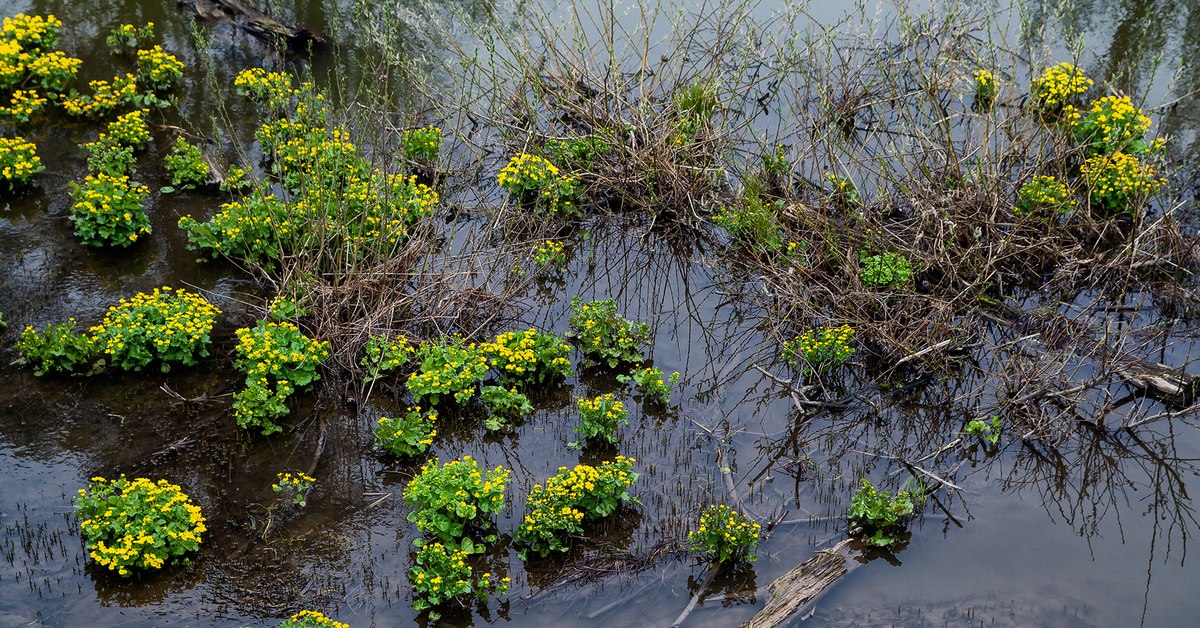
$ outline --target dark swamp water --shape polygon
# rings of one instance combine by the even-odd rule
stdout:
[[[88,250],[72,234],[67,182],[84,178],[86,154],[75,144],[94,139],[99,126],[55,120],[23,129],[48,166],[27,192],[5,197],[0,216],[0,308],[10,328],[0,339],[0,550],[0,626],[271,626],[302,608],[320,609],[355,628],[420,623],[406,581],[415,529],[399,494],[416,469],[374,452],[369,429],[395,406],[382,394],[357,413],[317,395],[303,395],[284,432],[267,439],[237,428],[225,398],[199,408],[174,405],[163,384],[187,397],[235,392],[240,378],[230,365],[234,329],[254,319],[242,302],[260,288],[224,262],[197,262],[176,222],[182,214],[210,215],[223,200],[203,194],[152,195],[147,204],[154,235],[123,252]],[[845,381],[849,410],[814,414],[801,432],[793,405],[748,366],[758,363],[780,370],[773,344],[725,292],[701,252],[678,252],[630,224],[590,225],[591,238],[573,245],[566,273],[531,290],[519,326],[564,332],[570,296],[615,297],[628,318],[652,323],[654,365],[684,374],[668,408],[630,401],[631,414],[616,453],[638,458],[640,505],[587,531],[590,539],[565,560],[520,561],[508,542],[530,488],[564,465],[595,461],[612,453],[571,451],[574,397],[618,389],[609,374],[585,374],[536,399],[538,412],[509,434],[490,435],[475,418],[448,419],[432,452],[444,460],[466,454],[513,471],[507,508],[497,520],[503,539],[482,560],[488,571],[513,578],[510,594],[486,607],[445,614],[443,625],[600,626],[669,626],[699,586],[704,567],[694,559],[660,561],[643,571],[547,588],[566,564],[614,547],[641,550],[683,535],[702,506],[729,496],[723,466],[759,521],[782,517],[753,564],[716,577],[688,626],[736,626],[766,602],[753,592],[844,536],[844,511],[859,476],[894,489],[908,477],[898,465],[853,451],[932,452],[962,424],[955,402],[970,390],[969,377],[937,380],[892,395],[859,368]],[[897,551],[867,553],[868,562],[835,585],[804,623],[816,626],[1186,626],[1200,618],[1196,561],[1186,553],[1197,526],[1190,497],[1200,458],[1200,432],[1186,419],[1165,419],[1133,431],[1085,430],[1052,454],[1005,441],[1002,451],[966,450],[953,481],[965,489],[926,507]],[[216,327],[214,357],[176,373],[37,378],[10,363],[18,331],[67,319],[93,325],[116,300],[163,285],[194,286],[225,310]],[[1154,120],[1183,160],[1196,160],[1200,74],[1189,70],[1168,81],[1178,61],[1200,58],[1200,6],[1196,2],[1080,2],[1065,18],[1085,34],[1087,72],[1151,94],[1149,104],[1176,101]],[[89,562],[70,501],[91,476],[122,473],[178,482],[204,510],[211,529],[194,564],[125,582]],[[64,21],[63,50],[84,60],[80,80],[101,79],[126,69],[103,48],[104,33],[119,23],[154,22],[163,44],[187,65],[179,106],[166,115],[169,124],[206,125],[212,103],[191,37],[192,14],[170,2],[65,0],[57,2],[0,2],[0,13],[54,14]],[[316,70],[336,68],[350,84],[361,79],[354,58],[370,52],[355,36],[354,7],[330,2],[274,1],[271,8],[284,20],[340,34],[341,52],[315,53]],[[309,470],[322,420],[330,427],[306,511],[260,538],[276,472]],[[217,78],[231,84],[237,70],[264,65],[265,48],[228,24],[201,24],[211,35]],[[1172,325],[1152,359],[1199,374],[1195,327]],[[228,103],[237,131],[252,138],[256,118],[249,103]],[[153,150],[137,172],[153,191],[165,183]],[[1129,58],[1147,58],[1163,52],[1165,70],[1139,66],[1118,76]],[[1133,318],[1108,315],[1107,324],[1148,325],[1158,320],[1145,310]],[[814,16],[835,19],[845,8],[831,3],[809,7]]]

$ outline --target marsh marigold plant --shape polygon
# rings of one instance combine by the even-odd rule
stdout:
[[[117,306],[110,307],[101,325],[90,329],[100,348],[109,356],[112,364],[126,370],[138,371],[153,362],[158,361],[162,372],[169,372],[172,364],[194,365],[199,357],[207,357],[211,331],[216,317],[221,312],[201,296],[181,289],[172,290],[165,286],[161,290],[156,288],[150,293],[139,293],[127,300],[122,298]]]
[[[98,564],[125,576],[131,576],[134,568],[157,569],[199,548],[206,525],[199,507],[194,505],[180,487],[164,480],[152,481],[143,477],[130,481],[123,476],[112,481],[99,477],[92,478],[92,483],[75,498],[75,506],[90,555]]]
[[[0,176],[7,182],[10,189],[28,183],[32,176],[45,169],[36,153],[36,148],[34,144],[18,137],[16,138],[0,138]]]
[[[472,526],[490,526],[490,519],[504,507],[505,500],[504,493],[509,480],[509,472],[501,467],[485,472],[480,470],[476,461],[469,455],[443,464],[436,458],[426,463],[404,490],[403,497],[414,509],[407,517],[424,533],[451,547],[460,548],[473,554],[471,541],[464,538]]]
[[[131,181],[126,175],[114,176],[102,172],[86,177],[83,186],[69,182],[73,195],[72,218],[75,228],[75,234],[88,246],[116,246],[127,247],[144,235],[150,234],[151,226],[143,208],[143,202],[149,190],[145,186]]]
[[[744,559],[754,561],[758,558],[755,552],[758,545],[761,526],[743,514],[724,505],[710,505],[708,509],[702,513],[698,528],[688,533],[688,542],[696,549],[708,553],[715,562],[722,563]]]

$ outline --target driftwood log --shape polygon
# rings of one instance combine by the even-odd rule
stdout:
[[[1113,366],[1111,371],[1130,384],[1164,401],[1183,407],[1192,405],[1200,388],[1200,378],[1162,364],[1139,358],[1114,348],[1103,341],[1093,337],[1095,330],[1059,314],[1033,314],[1006,304],[1000,304],[986,314],[989,319],[1024,334],[1036,335],[1039,342],[1054,350],[1068,349],[1106,361]]]
[[[323,37],[305,28],[288,26],[271,17],[245,0],[177,0],[177,6],[189,8],[202,18],[217,21],[231,21],[243,30],[265,42],[268,46],[299,52],[305,51],[310,44],[320,45],[326,43]]]
[[[852,558],[854,551],[850,549],[851,539],[847,539],[828,550],[821,551],[771,583],[764,589],[772,596],[765,607],[738,628],[770,628],[783,622],[796,613],[810,608],[826,589],[861,564]]]

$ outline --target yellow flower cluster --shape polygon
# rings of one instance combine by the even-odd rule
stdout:
[[[319,612],[308,610],[304,610],[292,616],[281,624],[279,628],[350,628],[347,624],[335,621]]]
[[[1092,86],[1093,81],[1082,74],[1076,67],[1069,63],[1064,62],[1058,65],[1048,68],[1041,77],[1034,80],[1032,86],[1034,95],[1041,107],[1048,110],[1057,110],[1073,101],[1076,96],[1085,92]]]
[[[474,393],[477,383],[488,370],[487,358],[472,344],[464,348],[451,342],[430,344],[422,348],[422,353],[425,357],[420,371],[412,374],[407,381],[406,385],[418,401],[428,397],[429,402],[436,405],[443,397],[453,393],[456,401],[464,405]]]
[[[544,243],[536,247],[531,254],[531,258],[539,268],[557,262],[563,257],[564,245],[560,242],[550,240],[546,240]]]
[[[309,338],[301,334],[297,326],[288,322],[264,323],[255,328],[242,328],[235,332],[239,342],[236,348],[240,359],[247,363],[246,373],[249,378],[278,373],[282,369],[296,370],[309,366],[313,368],[329,355],[329,344]],[[270,332],[276,329],[293,332],[293,334],[281,335]]]
[[[53,92],[60,92],[66,89],[67,85],[75,78],[79,68],[82,64],[82,60],[70,57],[59,51],[54,51],[30,61],[26,66],[27,70],[38,79],[38,83],[47,90]]]
[[[49,15],[45,17],[18,14],[10,18],[6,17],[3,21],[3,38],[16,44],[25,50],[49,50],[57,45],[62,22],[53,15]]]
[[[222,312],[201,296],[178,288],[172,295],[171,287],[165,286],[150,293],[138,293],[128,300],[122,298],[117,305],[109,308],[101,324],[90,330],[114,363],[128,370],[138,370],[156,358],[163,360],[165,372],[167,362],[177,361],[189,365],[194,364],[197,350],[201,356],[205,356],[215,318]]]
[[[76,500],[76,508],[82,518],[81,529],[88,542],[90,556],[99,564],[126,576],[131,575],[130,567],[155,569],[163,566],[169,558],[197,549],[207,528],[199,507],[194,505],[180,487],[163,480],[155,482],[145,478],[138,478],[130,482],[123,477],[111,482],[96,476],[87,490],[81,489]]]
[[[1142,110],[1133,105],[1131,98],[1109,95],[1094,101],[1088,114],[1082,114],[1072,105],[1064,106],[1063,117],[1077,141],[1086,144],[1090,153],[1141,152],[1148,148],[1143,139],[1151,124],[1151,119],[1143,114]]]
[[[61,105],[65,112],[70,115],[82,117],[95,117],[103,115],[123,105],[133,102],[137,94],[137,81],[135,76],[127,73],[124,77],[114,77],[111,82],[103,80],[89,81],[89,86],[93,91],[92,96],[80,95],[62,100]]]
[[[745,558],[756,561],[756,555],[751,552],[758,546],[761,526],[744,515],[723,505],[711,505],[701,516],[698,530],[689,532],[688,542],[695,547],[709,552],[715,561],[719,563]]]
[[[552,334],[542,334],[533,328],[523,332],[507,332],[499,334],[493,343],[483,343],[479,349],[490,358],[491,366],[497,370],[503,383],[534,382],[542,383],[551,378],[569,377],[572,373],[570,362],[565,356],[570,353],[571,347]]]
[[[269,72],[261,68],[253,68],[239,72],[233,83],[238,94],[248,98],[260,105],[272,109],[280,109],[287,105],[290,100],[292,79],[289,74],[282,72]]]
[[[986,70],[981,70],[974,72],[974,78],[977,88],[982,88],[988,90],[994,89],[995,81],[993,74]]]
[[[1092,202],[1109,211],[1123,211],[1132,210],[1134,204],[1144,199],[1166,184],[1166,180],[1159,177],[1157,170],[1153,165],[1141,162],[1137,157],[1121,152],[1110,155],[1098,155],[1088,158],[1080,169],[1091,191]]]
[[[151,232],[150,223],[143,209],[143,201],[149,190],[143,185],[131,182],[128,176],[114,176],[101,172],[86,177],[83,187],[71,183],[74,194],[73,217],[76,235],[90,246],[116,245],[127,246],[137,240],[140,236]]]
[[[404,490],[403,495],[406,501],[416,507],[407,517],[423,532],[437,537],[446,542],[457,542],[466,532],[466,527],[482,517],[493,515],[504,507],[504,494],[509,478],[509,471],[498,466],[484,477],[475,460],[468,455],[441,465],[437,458],[427,462]]]
[[[9,107],[0,107],[0,115],[18,122],[28,122],[31,116],[42,109],[48,100],[39,96],[37,92],[30,90],[18,90],[13,93]]]
[[[425,164],[431,164],[437,160],[443,140],[443,132],[441,128],[430,125],[424,128],[406,131],[402,136],[401,145],[405,154],[409,158]]]
[[[553,164],[540,156],[523,153],[513,157],[510,161],[500,172],[498,176],[498,182],[500,186],[516,194],[542,188],[544,183],[558,177],[560,171]]]
[[[14,187],[19,183],[26,183],[35,174],[42,171],[44,167],[36,153],[36,148],[34,144],[26,141],[20,137],[15,138],[0,138],[0,175],[9,185],[10,189]]]
[[[789,363],[796,365],[803,361],[810,368],[821,369],[845,362],[855,351],[851,346],[855,332],[850,326],[844,325],[839,327],[819,327],[814,330],[808,330],[791,341],[783,343],[783,356]]]
[[[150,140],[150,132],[145,120],[149,110],[143,109],[130,112],[121,116],[115,121],[109,124],[107,128],[108,135],[124,145],[136,148],[142,146]]]
[[[437,431],[433,427],[437,418],[437,413],[431,409],[428,413],[421,413],[421,406],[407,408],[407,416],[391,418],[385,417],[380,419],[373,435],[377,445],[397,456],[409,456],[423,453],[432,443]]]
[[[171,88],[178,78],[182,76],[183,65],[176,57],[165,52],[161,46],[156,45],[153,49],[137,51],[139,74],[148,87],[157,91]]]
[[[1038,176],[1022,186],[1018,193],[1016,205],[1013,210],[1014,214],[1018,216],[1029,216],[1046,214],[1050,217],[1065,213],[1074,207],[1076,201],[1074,195],[1065,183],[1052,176]]]

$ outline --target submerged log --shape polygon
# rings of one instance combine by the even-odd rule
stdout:
[[[772,596],[765,607],[738,628],[770,628],[783,622],[797,612],[811,608],[814,602],[833,584],[850,571],[861,564],[851,559],[850,538],[829,549],[821,551],[771,583],[765,590]]]
[[[1061,350],[1069,349],[1109,363],[1112,372],[1130,384],[1164,401],[1183,407],[1192,406],[1200,389],[1200,378],[1162,364],[1134,356],[1093,337],[1095,331],[1084,325],[1059,314],[1032,314],[1007,304],[1000,304],[986,314],[989,319],[1023,333],[1029,334],[1050,349]]]
[[[306,50],[310,44],[324,44],[326,40],[319,35],[303,27],[290,27],[272,18],[245,0],[177,0],[177,6],[190,8],[203,18],[218,21],[232,20],[237,26],[273,47],[301,52]]]

